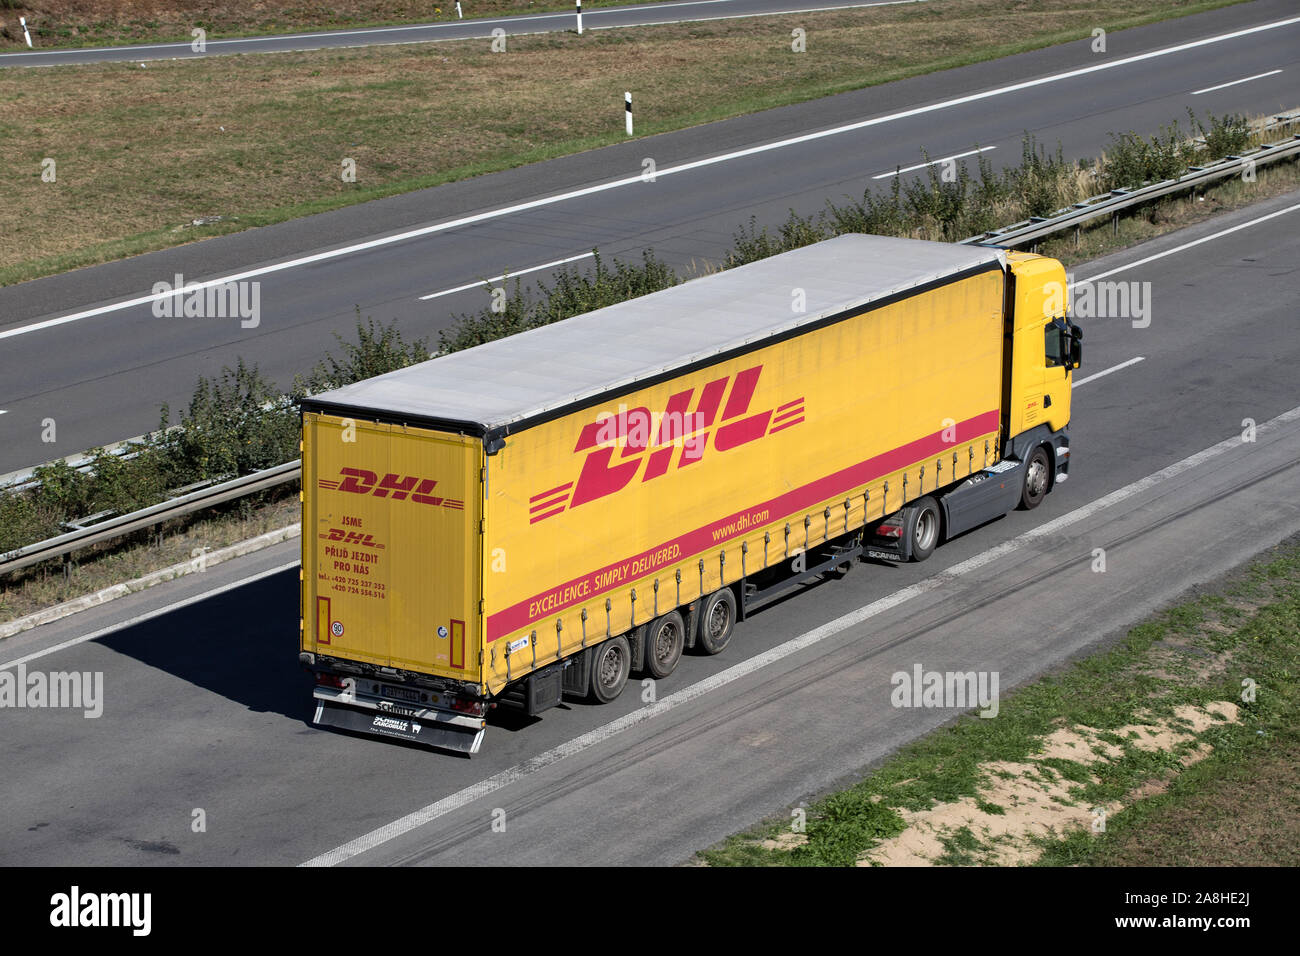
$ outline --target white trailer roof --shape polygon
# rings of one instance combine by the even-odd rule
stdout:
[[[306,405],[374,413],[379,417],[461,423],[488,431],[539,417],[747,346],[953,275],[1005,263],[1005,251],[994,248],[851,234],[691,281],[661,291],[316,395]],[[792,308],[796,288],[804,290],[806,310],[796,315]]]

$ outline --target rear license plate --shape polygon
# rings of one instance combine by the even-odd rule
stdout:
[[[388,699],[397,700],[409,703],[419,703],[419,692],[412,688],[386,685],[380,684],[380,696]]]

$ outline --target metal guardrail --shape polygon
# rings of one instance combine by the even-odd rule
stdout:
[[[1047,237],[1072,228],[1078,230],[1086,223],[1109,216],[1117,223],[1120,213],[1168,195],[1241,174],[1251,162],[1257,167],[1300,155],[1300,132],[1287,140],[1249,150],[1204,167],[1192,167],[1192,171],[1178,178],[1150,184],[1136,189],[1119,189],[1087,199],[1049,217],[1035,218],[962,240],[963,244],[992,244],[1010,246],[1033,244]]]
[[[1265,165],[1300,154],[1300,132],[1287,140],[1250,150],[1205,167],[1197,168],[1181,177],[1131,190],[1120,190],[1090,198],[1052,216],[1029,220],[963,240],[964,244],[983,243],[1011,246],[1031,243],[1106,216],[1118,217],[1120,213],[1167,195],[1242,173],[1246,164]],[[165,502],[0,555],[0,575],[44,561],[68,555],[77,550],[213,506],[301,478],[300,460],[294,461],[175,498]],[[1269,128],[1290,124],[1300,120],[1300,114],[1279,115]]]
[[[40,482],[35,478],[36,468],[28,468],[0,476],[0,492],[15,492],[29,490],[39,486]],[[124,461],[135,457],[138,453],[138,446],[146,440],[147,436],[139,436],[104,446],[104,451]],[[58,464],[60,460],[74,471],[87,472],[93,468],[94,458],[85,451],[62,459],[57,459],[39,467],[45,467]]]
[[[298,479],[302,473],[300,459],[174,498],[158,504],[0,555],[0,575],[44,561],[64,556],[82,548],[154,526],[159,523]]]

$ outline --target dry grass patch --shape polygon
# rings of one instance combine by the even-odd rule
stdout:
[[[1209,756],[1213,749],[1196,739],[1212,725],[1238,722],[1238,706],[1221,700],[1202,707],[1180,705],[1169,719],[1145,716],[1151,723],[1137,723],[1107,731],[1080,725],[1059,728],[1042,740],[1041,752],[1025,762],[991,761],[981,765],[983,780],[975,796],[942,803],[920,811],[901,810],[907,828],[901,834],[882,841],[859,858],[859,866],[888,865],[924,866],[942,862],[1021,865],[1034,863],[1043,851],[1042,841],[1066,836],[1073,830],[1091,828],[1101,809],[1108,816],[1167,787],[1168,779],[1148,781],[1121,800],[1098,805],[1086,800],[1077,775],[1073,780],[1058,771],[1060,760],[1085,769],[1087,783],[1100,782],[1092,769],[1124,759],[1128,746],[1149,753],[1162,752],[1177,756],[1184,769]],[[1103,738],[1122,738],[1123,747]]]

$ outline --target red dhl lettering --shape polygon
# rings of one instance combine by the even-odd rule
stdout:
[[[439,482],[435,479],[386,473],[381,479],[375,472],[351,467],[344,467],[339,470],[343,480],[317,479],[318,488],[396,500],[409,500],[413,502],[456,510],[463,510],[464,500],[447,498],[430,494]]]
[[[337,528],[332,528],[327,531],[320,533],[319,537],[324,540],[362,547],[381,549],[383,545],[374,541],[373,534],[346,530]],[[343,552],[347,549],[339,549]]]
[[[601,417],[581,428],[573,452],[587,451],[576,481],[535,495],[530,500],[530,524],[624,490],[639,473],[643,483],[667,474],[681,442],[676,468],[700,462],[711,439],[715,452],[727,452],[803,421],[803,398],[752,415],[748,413],[763,367],[759,365],[705,384],[700,390],[693,413],[690,409],[695,393],[694,387],[673,394],[657,417],[643,406]]]

